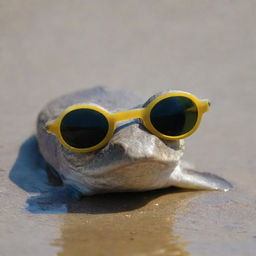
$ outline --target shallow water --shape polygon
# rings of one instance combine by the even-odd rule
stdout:
[[[8,230],[9,239],[1,242],[1,248],[2,255],[26,255],[34,255],[35,250],[38,255],[59,255],[95,255],[189,255],[185,248],[186,244],[181,238],[173,233],[173,226],[175,211],[196,194],[190,192],[183,192],[179,190],[169,189],[167,190],[144,193],[114,194],[95,196],[78,200],[74,199],[66,203],[62,202],[62,207],[53,208],[51,199],[47,197],[34,199],[32,205],[28,206],[32,213],[26,210],[18,211],[18,203],[9,208],[9,213],[17,212],[15,220],[12,215],[2,216],[1,222],[6,228],[0,231]],[[24,243],[23,239],[24,235],[30,242]],[[19,249],[18,251],[10,245],[14,243]],[[1,200],[8,201],[2,193]],[[10,197],[15,200],[14,193]]]
[[[240,255],[244,253],[248,255],[254,255],[256,227],[255,192],[249,191],[250,182],[246,184],[248,189],[236,188],[229,192],[188,191],[174,188],[141,193],[125,193],[101,195],[81,198],[72,190],[68,187],[60,186],[56,179],[45,171],[45,163],[38,152],[35,137],[31,137],[23,143],[16,161],[8,177],[5,171],[1,171],[1,186],[0,197],[2,208],[0,217],[1,233],[3,237],[1,241],[1,255],[33,255],[35,251],[40,255],[57,255],[62,256],[75,255],[79,256],[85,253],[89,255],[211,255]],[[255,184],[251,179],[251,185]],[[15,248],[11,245],[15,243]]]
[[[189,255],[185,249],[185,244],[179,237],[174,235],[172,230],[173,220],[173,215],[177,206],[172,196],[168,196],[171,207],[165,204],[165,197],[164,193],[158,192],[147,195],[125,195],[96,197],[90,200],[89,205],[95,210],[95,203],[97,208],[106,210],[111,205],[111,210],[120,211],[122,212],[106,213],[82,214],[80,213],[60,216],[63,222],[61,226],[61,236],[51,244],[58,247],[62,250],[58,255],[83,255],[85,251],[89,255]],[[134,200],[150,201],[147,205],[130,211],[125,209],[128,204],[133,204],[134,196],[138,199]],[[87,198],[81,203],[87,205]],[[124,209],[112,209],[120,206]],[[179,195],[180,200],[185,195]],[[160,196],[162,199],[152,199]]]

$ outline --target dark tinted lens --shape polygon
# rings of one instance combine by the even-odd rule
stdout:
[[[102,141],[106,137],[108,130],[108,122],[104,115],[96,111],[89,109],[79,109],[70,112],[64,117],[61,123],[60,127],[62,136],[66,143],[73,147],[78,148],[88,148],[96,145]]]
[[[178,136],[184,134],[188,132],[193,128],[197,121],[198,113],[196,105],[190,99],[180,96],[176,96],[178,97],[173,97],[167,98],[157,103],[153,108],[150,115],[151,122],[155,128],[160,132],[166,135],[171,136]]]

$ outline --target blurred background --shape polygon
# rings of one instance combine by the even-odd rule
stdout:
[[[228,142],[236,145],[237,138],[248,131],[242,126],[239,134],[233,134],[233,130],[222,128],[231,125],[236,127],[246,122],[248,117],[255,120],[254,116],[248,116],[248,109],[254,108],[256,48],[255,17],[256,5],[255,1],[207,1],[203,0],[189,1],[172,0],[150,1],[121,1],[113,0],[77,1],[7,0],[0,0],[0,86],[1,90],[0,97],[2,121],[5,125],[1,127],[2,134],[14,134],[22,138],[32,132],[38,112],[48,101],[58,96],[75,90],[99,85],[103,85],[135,91],[146,99],[155,92],[166,89],[177,89],[191,92],[201,97],[211,98],[213,104],[212,111],[206,116],[202,127],[205,131],[205,139],[199,129],[194,138],[204,140],[200,146],[210,148],[212,142],[221,143],[223,137],[232,134]],[[9,144],[7,148],[19,146],[20,141],[16,137],[1,136],[1,145]],[[6,150],[0,154],[6,159]],[[217,135],[215,130],[221,127]],[[238,115],[231,115],[234,111]],[[208,135],[214,133],[213,137]]]
[[[213,1],[203,0],[188,1],[182,0],[152,0],[142,1],[96,0],[92,1],[82,0],[23,0],[0,0],[0,108],[1,112],[0,143],[0,167],[6,175],[15,162],[20,146],[24,140],[34,133],[37,114],[48,101],[60,95],[80,89],[103,85],[135,92],[142,96],[145,100],[154,93],[166,89],[184,90],[203,98],[209,98],[212,102],[211,111],[205,115],[201,127],[194,135],[187,139],[186,159],[194,163],[200,169],[220,175],[231,181],[236,187],[248,192],[240,199],[245,203],[253,192],[253,188],[256,180],[255,171],[255,130],[256,120],[254,111],[256,107],[255,67],[256,63],[256,2],[252,0],[243,1],[235,0],[217,0]],[[232,248],[248,248],[243,251],[250,255],[253,245],[252,239],[254,230],[245,228],[245,232],[248,236],[236,238],[242,243],[235,242],[235,238],[230,242]],[[246,216],[243,221],[238,215],[234,219],[231,229],[236,233],[242,230],[233,227],[237,221],[240,226],[247,227]],[[255,216],[254,205],[246,205],[249,216]],[[199,246],[193,249],[201,256]],[[245,206],[238,203],[238,209]],[[23,207],[22,199],[18,207]],[[222,248],[216,254],[221,255]]]

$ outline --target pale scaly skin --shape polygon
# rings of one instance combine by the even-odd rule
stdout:
[[[60,176],[64,183],[70,184],[76,188],[85,195],[90,195],[100,193],[130,191],[144,191],[174,186],[184,188],[216,190],[228,191],[232,187],[230,183],[215,175],[197,172],[184,165],[181,160],[184,150],[184,140],[168,141],[159,138],[147,131],[138,119],[120,123],[114,135],[105,147],[96,151],[88,153],[79,153],[73,152],[63,147],[59,142],[55,136],[46,132],[45,126],[47,122],[56,119],[66,108],[76,104],[95,104],[102,107],[111,112],[126,110],[147,105],[155,96],[151,97],[144,105],[140,98],[133,94],[122,91],[113,90],[100,87],[85,90],[61,97],[49,103],[39,114],[37,125],[37,137],[40,151],[45,159],[55,170]]]

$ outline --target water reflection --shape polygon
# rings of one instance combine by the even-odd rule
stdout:
[[[178,237],[172,234],[172,222],[173,224],[176,209],[180,207],[182,203],[186,203],[188,199],[197,195],[197,193],[176,189],[169,189],[140,193],[129,193],[111,194],[88,197],[80,197],[80,195],[69,187],[63,186],[59,180],[46,171],[47,165],[39,154],[35,137],[31,137],[22,145],[17,159],[10,173],[10,179],[21,188],[28,192],[33,193],[27,200],[27,210],[33,213],[48,214],[58,214],[63,213],[59,217],[62,223],[60,228],[61,234],[60,238],[52,242],[51,246],[56,246],[60,248],[59,256],[80,255],[189,255],[184,249],[185,244]]]
[[[185,244],[176,236],[172,232],[172,227],[175,211],[178,206],[177,201],[186,199],[189,193],[170,193],[174,190],[165,190],[146,193],[137,193],[97,196],[90,198],[84,198],[79,202],[73,202],[69,207],[70,212],[87,212],[87,214],[72,214],[62,215],[63,224],[61,227],[61,237],[55,241],[52,245],[63,248],[57,256],[82,255],[121,255],[188,255],[184,248]]]

